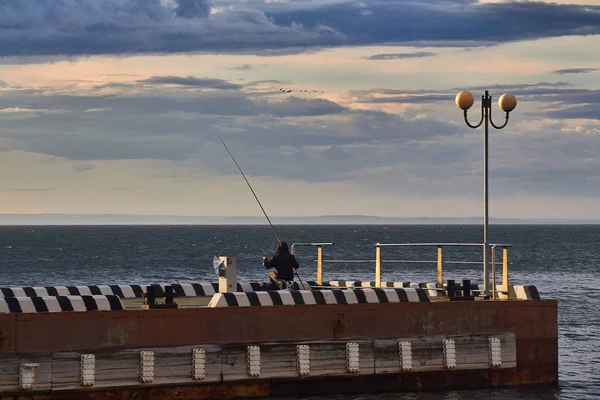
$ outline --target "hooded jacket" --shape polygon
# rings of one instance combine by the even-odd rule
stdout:
[[[263,258],[263,266],[268,269],[270,268],[274,268],[277,274],[277,279],[292,281],[294,278],[294,269],[299,269],[299,264],[295,258],[294,255],[290,254],[288,244],[285,242],[280,242],[272,259]]]

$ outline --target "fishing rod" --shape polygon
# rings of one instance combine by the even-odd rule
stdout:
[[[279,244],[281,244],[281,240],[269,218],[266,212],[256,194],[253,189],[242,170],[220,135],[219,134],[219,138],[223,144],[229,154],[242,175],[255,198],[258,203],[268,222],[273,231],[274,234]]]
[[[294,268],[294,273],[298,278],[300,282],[301,285],[300,290],[305,289],[305,287],[304,283],[295,269]],[[310,287],[309,288],[310,290]]]
[[[245,175],[224,141],[220,135],[218,135],[219,138],[242,175],[260,207],[268,222],[273,231],[274,234],[279,244],[281,244],[281,240],[269,218],[265,210],[253,189]],[[302,280],[296,270],[294,268],[294,273],[298,278],[303,288],[304,288],[304,284]]]

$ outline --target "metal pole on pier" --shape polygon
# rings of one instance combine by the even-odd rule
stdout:
[[[492,98],[487,90],[482,97],[481,114],[481,119],[478,123],[474,125],[469,122],[467,116],[468,109],[470,109],[474,102],[474,97],[469,91],[462,91],[458,93],[455,99],[456,105],[463,110],[465,123],[470,127],[475,129],[484,124],[484,214],[483,237],[483,264],[484,286],[484,295],[489,295],[489,277],[490,279],[488,230],[489,220],[489,205],[488,196],[489,192],[488,179],[488,141],[489,123],[496,129],[502,129],[507,125],[509,117],[509,113],[516,108],[517,102],[516,98],[511,94],[504,94],[499,98],[498,103],[501,110],[505,112],[505,120],[503,124],[499,126],[495,125],[492,119]]]

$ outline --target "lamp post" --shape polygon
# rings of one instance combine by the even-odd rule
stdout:
[[[489,220],[488,215],[488,138],[489,124],[498,129],[502,129],[507,125],[509,117],[509,113],[516,108],[517,102],[516,98],[511,94],[504,94],[499,98],[498,103],[501,110],[505,112],[505,120],[503,124],[499,126],[495,125],[492,119],[492,99],[487,90],[482,97],[481,112],[481,120],[475,126],[468,121],[467,113],[474,102],[474,97],[469,91],[462,91],[457,94],[455,100],[456,104],[464,113],[464,120],[469,127],[475,129],[484,124],[484,216],[483,239],[484,295],[489,295],[489,263],[488,256],[489,252],[488,233],[488,224]]]

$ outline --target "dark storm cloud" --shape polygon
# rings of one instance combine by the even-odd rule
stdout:
[[[288,3],[236,2],[197,0],[81,0],[73,1],[37,0],[0,0],[0,56],[75,56],[103,54],[177,53],[198,52],[281,54],[313,50],[328,46],[394,44],[445,46],[483,45],[556,36],[600,34],[600,7],[534,2],[479,3],[475,1],[392,1],[388,0],[320,2],[293,1]]]
[[[592,72],[600,70],[597,68],[571,68],[569,69],[563,69],[552,71],[553,74],[583,74]]]
[[[191,76],[184,77],[176,76],[153,76],[149,78],[137,81],[140,83],[157,84],[167,84],[196,87],[200,88],[221,89],[241,89],[242,85],[231,83],[225,80],[212,78],[199,78]]]
[[[176,2],[177,4],[175,8],[175,16],[190,19],[192,18],[205,17],[209,15],[210,9],[209,0],[177,0]]]
[[[321,24],[331,27],[345,34],[355,43],[365,44],[395,42],[432,41],[448,42],[463,41],[500,42],[576,34],[600,33],[600,6],[563,5],[539,2],[524,2],[480,3],[476,1],[382,1],[364,2],[372,13],[368,16],[358,16],[355,8],[343,4],[331,5],[309,10],[282,11],[272,14],[276,22],[282,24],[286,21],[293,21],[307,28],[314,27]],[[488,29],[493,26],[501,27],[503,29]]]
[[[365,59],[370,60],[391,60],[408,59],[428,57],[436,56],[438,54],[431,52],[418,52],[414,53],[406,53],[384,54],[376,54],[368,57],[364,57]]]

